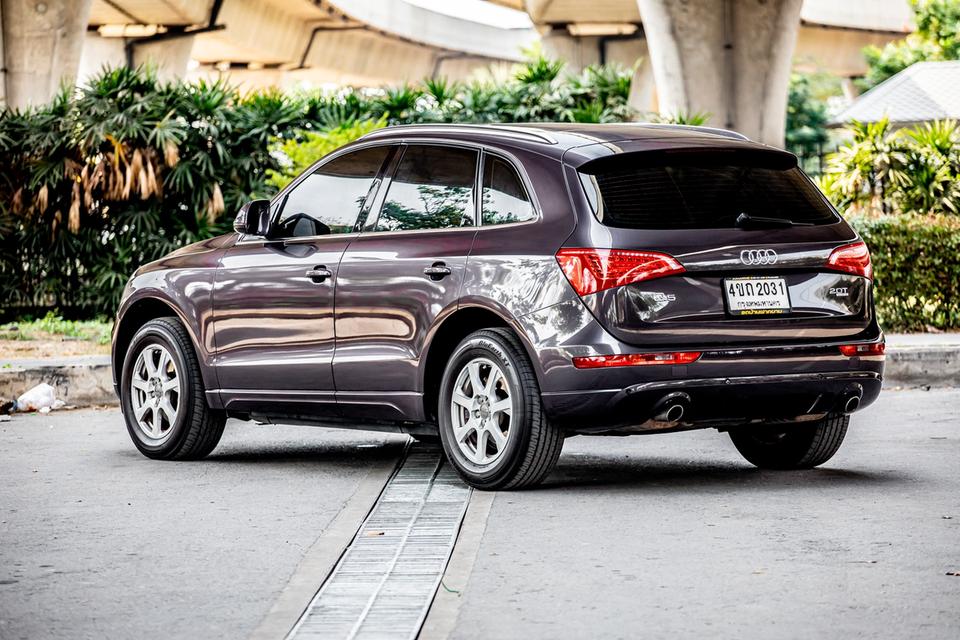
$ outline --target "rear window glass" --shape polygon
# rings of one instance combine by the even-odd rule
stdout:
[[[722,153],[712,154],[683,154],[647,153],[606,158],[590,163],[580,170],[585,191],[598,219],[607,226],[647,229],[733,228],[741,212],[753,217],[784,219],[794,223],[819,225],[836,223],[839,219],[814,184],[800,171],[786,154],[765,152],[757,154]]]

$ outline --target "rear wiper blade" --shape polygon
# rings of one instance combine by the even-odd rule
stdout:
[[[801,222],[797,222],[784,218],[779,218],[755,216],[743,212],[738,215],[734,225],[739,228],[758,227],[780,227],[803,226],[811,226],[811,223]]]

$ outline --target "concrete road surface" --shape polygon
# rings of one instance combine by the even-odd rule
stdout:
[[[960,390],[885,392],[878,404],[855,416],[844,447],[824,468],[803,472],[759,472],[741,460],[725,435],[710,431],[628,438],[574,438],[567,441],[558,469],[539,490],[473,496],[486,507],[468,514],[441,593],[428,617],[427,629],[448,628],[453,638],[957,638],[960,628],[960,577],[946,574],[960,571]],[[18,417],[0,427],[0,638],[243,638],[257,627],[311,545],[322,547],[331,522],[370,477],[380,477],[401,456],[404,437],[296,427],[261,427],[232,422],[220,447],[204,463],[149,462],[132,448],[116,410]]]
[[[203,462],[163,462],[146,459],[133,448],[118,410],[20,416],[0,427],[0,639],[27,638],[243,638],[254,629],[288,581],[305,551],[338,513],[372,467],[395,461],[401,454],[407,437],[298,427],[271,428],[232,422],[215,453]]]

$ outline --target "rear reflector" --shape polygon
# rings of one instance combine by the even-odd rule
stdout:
[[[842,354],[849,357],[858,356],[877,356],[885,354],[885,343],[881,342],[877,343],[868,343],[841,345],[839,348]]]
[[[575,290],[581,296],[612,288],[684,272],[684,267],[674,258],[666,254],[655,252],[609,249],[566,248],[560,250],[556,256],[561,268]]]
[[[692,363],[701,356],[701,352],[666,352],[660,353],[625,354],[581,357],[573,357],[573,365],[579,369],[628,366],[651,365],[675,365]]]
[[[832,269],[872,279],[873,271],[869,251],[865,243],[861,241],[836,248],[830,255],[827,261],[827,266]]]

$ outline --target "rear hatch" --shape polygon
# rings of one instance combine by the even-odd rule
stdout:
[[[621,341],[641,346],[762,345],[772,343],[803,343],[849,339],[872,326],[870,254],[817,188],[797,167],[793,154],[740,144],[728,149],[663,149],[607,155],[575,167],[587,204],[586,220],[558,254],[558,262],[589,308],[608,331]]]

